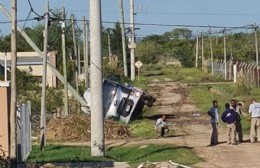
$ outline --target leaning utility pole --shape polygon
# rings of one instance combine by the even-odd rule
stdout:
[[[198,52],[199,48],[199,34],[197,34],[196,41],[196,54],[195,58],[196,56],[195,65],[196,69],[198,66],[198,56],[199,50]]]
[[[257,73],[257,87],[259,87],[259,62],[258,53],[259,55],[258,50],[258,42],[257,31],[258,27],[255,23],[254,27],[255,33],[255,45],[256,55],[256,59]]]
[[[134,17],[134,0],[130,0],[130,25],[131,35],[130,50],[130,54],[131,70],[131,80],[134,81],[135,79],[135,46],[136,48],[135,39],[135,34]]]
[[[45,104],[46,98],[46,81],[47,67],[47,63],[48,45],[48,32],[49,14],[49,3],[48,1],[46,5],[45,22],[44,39],[44,49],[43,66],[43,70],[42,83],[41,108],[41,117],[40,128],[41,132],[40,139],[40,149],[43,150],[46,145],[46,108]]]
[[[86,88],[90,87],[87,85],[89,84],[88,79],[89,78],[88,73],[88,65],[89,59],[88,57],[89,53],[88,38],[88,32],[89,32],[88,28],[88,24],[84,16],[83,19],[83,43],[84,59],[85,80],[85,86]]]
[[[223,31],[223,36],[224,50],[224,79],[227,80],[227,67],[226,52],[226,41],[225,28]]]
[[[120,25],[121,29],[122,43],[123,58],[124,70],[124,74],[126,78],[128,75],[127,61],[126,50],[126,40],[125,36],[126,38],[125,31],[124,18],[123,5],[122,0],[119,0],[119,4],[120,16]]]
[[[211,33],[211,29],[209,26],[209,35],[210,45],[211,59],[211,74],[213,77],[214,73],[214,59],[213,61],[214,57],[213,59],[213,53],[212,40]]]
[[[73,13],[71,16],[72,31],[73,39],[74,48],[75,64],[76,68],[75,69],[75,76],[76,90],[78,94],[79,92],[79,84],[78,80],[79,70],[78,71],[79,66],[78,61],[79,63],[78,59],[79,61],[79,57],[77,53],[76,37],[75,30],[75,21]],[[80,112],[80,106],[78,102],[77,105],[77,112]]]
[[[102,71],[103,73],[102,61],[101,31],[101,0],[90,0],[90,6],[89,4],[90,10],[90,35],[91,43],[90,41],[91,61],[91,116],[91,156],[104,156],[104,125],[103,102],[103,76]]]
[[[42,52],[35,44],[27,34],[23,31],[22,27],[17,24],[17,29],[24,38],[33,49],[38,54],[41,59],[42,57],[43,59],[44,55]],[[86,106],[86,102],[82,96],[78,94],[74,88],[68,83],[68,88],[72,94],[81,104],[81,105]],[[64,82],[64,78],[58,70],[47,60],[47,65],[48,65],[50,69],[63,84]],[[0,10],[6,17],[8,19],[11,21],[12,19],[11,14],[6,10],[2,4],[0,4]]]
[[[17,40],[16,42],[17,34],[17,0],[11,0],[11,58],[12,56],[11,63],[11,98],[10,117],[10,166],[11,168],[15,168],[16,167],[17,155],[17,138],[16,134],[17,122],[16,108],[17,98],[16,77],[17,57]]]
[[[68,110],[68,89],[67,72],[67,65],[66,50],[65,33],[66,33],[65,30],[66,32],[65,26],[66,28],[65,23],[65,9],[66,8],[62,7],[62,19],[61,23],[62,35],[62,51],[63,65],[63,69],[64,83],[63,81],[64,85],[64,115],[67,116],[69,115]]]

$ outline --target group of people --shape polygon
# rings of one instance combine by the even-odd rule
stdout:
[[[208,114],[210,117],[210,119],[212,127],[212,131],[210,143],[210,147],[218,144],[218,131],[217,127],[220,121],[220,118],[227,126],[227,144],[237,145],[238,143],[242,143],[243,141],[243,137],[241,119],[242,114],[241,109],[241,107],[237,104],[236,100],[231,100],[231,105],[228,103],[225,104],[225,110],[220,117],[219,112],[218,103],[215,99],[213,102],[213,106],[209,109]],[[260,142],[260,103],[257,103],[255,99],[253,99],[251,104],[250,104],[248,112],[251,114],[251,125],[250,136],[250,140],[252,143],[256,142]]]

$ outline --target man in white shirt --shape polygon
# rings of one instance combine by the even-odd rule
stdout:
[[[260,143],[260,103],[257,103],[255,99],[252,99],[252,104],[250,104],[249,108],[249,112],[251,115],[251,124],[250,135],[250,139],[251,143],[254,143],[257,138],[258,143],[259,141]]]
[[[166,121],[166,117],[164,114],[161,118],[157,119],[156,126],[156,130],[160,135],[160,136],[164,137],[163,136],[168,133],[169,129],[168,131],[168,125]]]

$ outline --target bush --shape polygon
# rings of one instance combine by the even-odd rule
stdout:
[[[237,94],[240,95],[250,95],[251,92],[253,88],[253,81],[249,79],[244,75],[243,71],[240,71],[237,76],[237,84],[236,82],[237,88]]]
[[[17,70],[17,90],[18,104],[22,104],[27,102],[28,101],[32,102],[31,103],[32,107],[31,107],[33,112],[39,112],[41,107],[41,95],[42,89],[40,86],[40,81],[36,78],[26,71],[23,71]],[[58,106],[59,107],[63,105],[62,91],[57,88],[51,88],[47,87],[46,90],[46,108],[47,112],[51,112],[55,110]]]

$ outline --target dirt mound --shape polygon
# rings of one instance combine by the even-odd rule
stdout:
[[[90,117],[85,115],[74,115],[66,118],[54,119],[50,120],[47,126],[47,140],[58,142],[62,142],[69,141],[67,142],[84,141],[90,141],[91,135],[91,128]],[[105,138],[106,140],[113,139],[124,139],[129,137],[130,135],[130,131],[129,131],[127,126],[121,125],[119,123],[109,120],[105,120],[104,129]]]

